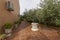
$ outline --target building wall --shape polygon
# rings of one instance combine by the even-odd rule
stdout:
[[[18,20],[18,15],[20,10],[18,9],[20,9],[19,6],[19,0],[9,0],[13,3],[14,7],[14,11],[9,12],[6,8],[6,4],[5,6],[6,1],[9,1],[7,0],[0,0],[0,32],[2,27],[5,23],[9,22],[13,23],[14,21]]]

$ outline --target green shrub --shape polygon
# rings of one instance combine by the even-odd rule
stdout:
[[[15,21],[14,24],[18,24],[18,26],[21,22],[20,18],[19,20]]]
[[[24,20],[24,16],[22,15],[20,15],[20,19],[18,20],[23,21]]]
[[[27,11],[24,12],[24,17],[27,21],[32,22],[36,22],[41,23],[47,25],[53,25],[54,26],[55,25],[60,26],[60,1],[56,3],[56,2],[52,0],[47,0],[49,1],[45,0],[44,2],[40,2],[43,4],[39,6],[43,9],[38,9],[40,8],[36,9]],[[54,3],[53,4],[53,2],[54,2]]]
[[[12,25],[11,23],[7,23],[3,26],[7,29],[9,29],[13,26]]]
[[[14,24],[19,24],[19,21],[15,21]]]
[[[60,26],[60,19],[58,19],[56,18],[55,22],[56,26]]]

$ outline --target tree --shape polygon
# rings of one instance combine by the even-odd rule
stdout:
[[[54,0],[45,0],[41,2],[40,5],[41,9],[37,8],[39,9],[32,9],[34,10],[30,9],[29,11],[25,11],[24,14],[25,19],[30,22],[34,22],[43,23],[47,25],[56,25],[60,26],[60,1]]]
[[[58,24],[60,25],[60,21],[59,23],[56,21],[59,21],[58,17],[59,19],[60,17],[60,1],[54,0],[44,0],[41,4],[40,2],[41,5],[40,6],[42,9],[42,13],[44,13],[44,20],[46,24],[55,24],[53,25]]]

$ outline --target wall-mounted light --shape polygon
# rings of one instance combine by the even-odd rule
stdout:
[[[14,11],[13,3],[11,1],[7,1],[6,3],[6,7],[8,11]]]

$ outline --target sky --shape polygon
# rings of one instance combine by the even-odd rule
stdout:
[[[33,9],[37,8],[40,1],[41,0],[19,0],[20,6],[20,15],[23,15],[23,12],[26,10],[24,9],[30,10],[28,9]]]

